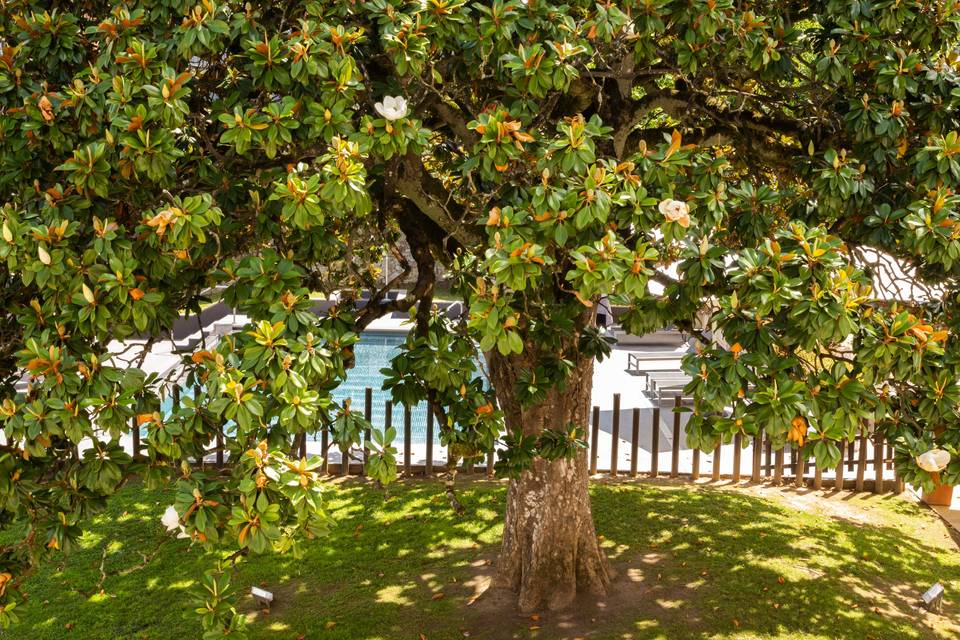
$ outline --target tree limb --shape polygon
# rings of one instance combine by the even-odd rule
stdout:
[[[462,206],[456,202],[440,181],[429,173],[419,156],[409,152],[401,163],[395,190],[416,205],[419,210],[459,243],[464,246],[472,246],[480,243],[481,239],[479,233],[464,223],[464,211]]]

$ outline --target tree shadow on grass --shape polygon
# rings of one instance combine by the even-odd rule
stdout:
[[[308,545],[304,557],[268,555],[248,558],[238,565],[234,585],[246,592],[251,585],[262,585],[276,593],[278,602],[271,613],[260,612],[248,596],[241,601],[241,609],[250,614],[252,638],[294,638],[323,631],[325,638],[395,637],[426,626],[429,620],[449,619],[460,605],[446,595],[480,554],[488,552],[498,540],[504,495],[494,484],[464,484],[458,491],[458,498],[471,511],[467,517],[457,516],[448,504],[441,482],[406,481],[380,491],[361,479],[329,487],[326,499],[332,522],[330,534]],[[200,636],[198,618],[184,615],[189,603],[188,591],[206,569],[214,567],[217,554],[169,537],[158,521],[173,494],[130,487],[112,500],[109,511],[93,521],[80,549],[65,557],[59,566],[48,566],[27,583],[28,603],[21,609],[25,623],[11,631],[18,640],[63,638],[65,631],[85,640],[141,638],[181,640]],[[113,575],[143,562],[143,553],[151,553],[160,545],[156,558],[141,569],[122,575]],[[101,562],[108,575],[101,593],[97,592]]]
[[[592,489],[597,530],[618,577],[610,595],[601,601],[585,599],[567,613],[540,612],[537,621],[514,610],[512,596],[490,592],[473,602],[489,579],[498,547],[505,496],[502,483],[466,482],[457,491],[469,513],[457,517],[445,499],[441,482],[412,480],[379,491],[359,479],[330,488],[327,505],[334,522],[330,535],[311,544],[303,558],[271,555],[248,559],[237,568],[236,586],[262,585],[277,594],[272,611],[260,612],[248,597],[240,605],[250,618],[250,637],[270,640],[416,638],[422,633],[431,640],[474,638],[707,638],[742,633],[750,637],[798,637],[805,633],[824,637],[937,638],[925,625],[928,617],[912,608],[914,599],[936,579],[944,580],[948,595],[960,588],[960,558],[891,526],[878,526],[795,511],[772,501],[732,491],[642,484],[598,485]],[[32,600],[23,612],[29,621],[12,636],[29,640],[63,637],[68,624],[73,638],[92,640],[122,638],[158,640],[200,637],[196,618],[182,616],[188,602],[186,590],[214,562],[214,556],[174,539],[164,544],[154,562],[137,571],[105,580],[103,595],[84,595],[97,580],[105,546],[107,572],[135,565],[164,538],[158,520],[170,496],[134,488],[126,491],[92,527],[88,546],[65,561],[62,571],[45,571],[29,584]],[[914,505],[885,507],[894,515],[922,517]],[[945,602],[944,619],[960,614],[954,603]]]
[[[621,574],[613,593],[593,609],[594,637],[627,638],[696,638],[738,633],[765,636],[808,634],[819,637],[880,638],[919,638],[938,637],[925,624],[938,624],[956,617],[960,610],[953,602],[946,605],[942,620],[915,609],[920,594],[936,579],[944,580],[949,591],[960,587],[960,559],[944,549],[904,535],[901,529],[804,513],[755,496],[703,487],[691,488],[641,487],[608,486],[594,490],[594,513],[608,553]],[[947,623],[943,637],[956,630]]]

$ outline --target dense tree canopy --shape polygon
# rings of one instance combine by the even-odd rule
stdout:
[[[368,424],[329,395],[347,374],[358,333],[381,314],[410,310],[416,324],[386,383],[398,400],[428,402],[442,417],[442,440],[467,456],[499,446],[499,471],[515,479],[507,518],[540,518],[517,501],[550,469],[582,467],[583,410],[563,397],[588,398],[591,363],[609,348],[593,323],[601,295],[627,307],[622,324],[636,334],[675,324],[703,340],[686,362],[696,403],[687,436],[705,450],[742,432],[803,445],[822,467],[832,466],[861,421],[872,420],[898,447],[898,470],[907,481],[930,486],[937,468],[950,484],[960,479],[957,284],[960,273],[960,136],[957,3],[902,0],[803,2],[761,0],[479,1],[9,0],[0,6],[0,179],[2,267],[0,529],[15,531],[0,548],[0,623],[15,622],[22,578],[37,562],[71,548],[88,518],[130,477],[178,485],[175,521],[194,541],[241,553],[294,550],[326,527],[314,463],[287,456],[298,439],[329,424],[338,443],[357,443]],[[143,355],[184,311],[197,310],[213,287],[252,324],[187,358],[175,373],[200,389],[170,415],[159,411],[169,381],[143,373]],[[509,528],[503,553],[523,560],[506,571],[524,606],[565,603],[571,592]],[[223,572],[207,575],[199,601],[208,637],[240,633]],[[436,267],[444,267],[470,314],[456,323],[432,312]],[[229,471],[191,467],[227,422]],[[385,482],[396,473],[389,433],[370,442],[371,475]],[[899,281],[936,291],[925,303],[876,293],[893,264]],[[325,318],[311,314],[311,294],[372,290],[365,306],[349,295]],[[577,560],[555,571],[574,573],[572,586],[604,586],[602,562]],[[145,427],[147,456],[135,460],[119,446],[134,424]],[[377,266],[384,255],[395,256],[404,270],[384,287]],[[407,280],[413,283],[403,300],[387,299],[386,291]],[[562,594],[546,595],[530,581],[550,577]],[[946,451],[923,471],[916,458],[934,448]],[[573,536],[592,535],[588,503]],[[541,512],[569,504],[544,498]],[[476,367],[483,353],[492,386]],[[573,493],[584,483],[568,473]]]

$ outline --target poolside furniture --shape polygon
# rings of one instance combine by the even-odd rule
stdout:
[[[682,390],[693,378],[682,371],[655,371],[649,373],[647,377],[648,390],[655,393],[659,391],[669,391]]]
[[[628,352],[627,372],[633,375],[642,375],[644,371],[651,369],[647,363],[655,362],[668,361],[674,362],[669,368],[676,369],[681,357],[687,353],[687,349],[679,350],[659,350]]]
[[[615,324],[611,328],[619,346],[637,346],[648,347],[652,349],[661,348],[680,348],[687,349],[688,335],[672,327],[665,328],[642,336],[638,336],[625,332],[620,324]],[[618,315],[618,309],[614,308],[613,314],[615,319]]]

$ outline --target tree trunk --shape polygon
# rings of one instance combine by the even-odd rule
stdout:
[[[497,569],[499,581],[518,593],[520,609],[527,612],[544,607],[558,609],[569,605],[579,593],[605,594],[610,578],[606,560],[601,551],[595,530],[588,492],[587,454],[582,449],[574,458],[553,461],[537,458],[532,466],[509,483],[502,547]],[[508,429],[533,436],[546,428],[565,429],[571,422],[586,430],[591,397],[593,366],[593,358],[580,358],[562,389],[551,390],[541,404],[521,408],[514,395],[515,383],[519,374],[531,366],[515,356],[509,359],[494,355],[489,358],[491,373],[501,407],[504,411]]]

